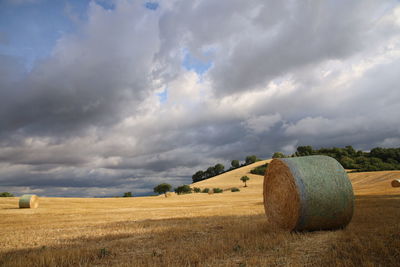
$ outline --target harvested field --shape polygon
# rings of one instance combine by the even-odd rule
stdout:
[[[356,194],[359,195],[391,195],[396,194],[394,195],[400,194],[400,188],[393,188],[391,185],[391,181],[399,177],[400,177],[400,171],[376,171],[378,172],[348,173],[351,180]]]
[[[367,265],[397,266],[400,259],[400,188],[392,188],[390,183],[394,176],[399,177],[400,171],[357,173],[349,174],[356,196],[354,217],[345,230],[293,233],[272,230],[266,223],[263,202],[262,189],[263,177],[247,173],[250,169],[264,163],[259,161],[251,166],[238,169],[208,180],[196,183],[195,187],[224,188],[239,187],[241,191],[210,195],[202,193],[176,196],[170,198],[160,197],[118,198],[101,199],[85,198],[42,198],[38,209],[18,209],[18,198],[0,198],[0,266],[197,266],[256,266],[277,265],[281,266],[324,265],[354,266]],[[244,188],[239,178],[243,175],[249,176],[248,187]]]

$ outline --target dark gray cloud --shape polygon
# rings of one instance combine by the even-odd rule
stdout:
[[[156,11],[147,10],[140,2],[118,1],[114,10],[105,10],[94,2],[90,4],[87,21],[77,20],[78,32],[61,36],[50,57],[35,65],[31,72],[25,73],[18,59],[0,55],[0,191],[31,192],[49,196],[109,196],[131,191],[137,194],[149,193],[154,185],[164,181],[177,185],[190,182],[194,172],[219,162],[228,167],[232,159],[242,160],[251,153],[267,159],[276,151],[292,153],[298,145],[329,146],[352,145],[359,149],[369,149],[375,146],[400,146],[400,123],[398,115],[400,99],[398,71],[400,64],[400,8],[395,1],[330,1],[326,2],[232,1],[201,1],[194,3],[179,0],[161,4]],[[182,63],[186,52],[199,60],[212,61],[212,67],[202,75],[188,69]],[[160,100],[157,94],[166,90],[166,98]]]
[[[0,127],[2,132],[19,130],[28,133],[59,135],[93,126],[105,126],[112,124],[124,114],[124,110],[134,111],[134,107],[143,100],[152,87],[149,77],[152,67],[154,52],[158,47],[158,39],[156,34],[157,21],[149,16],[140,15],[142,11],[139,5],[132,6],[124,5],[116,10],[112,20],[107,19],[107,11],[92,3],[89,12],[90,21],[85,24],[81,25],[81,31],[73,35],[67,35],[60,39],[53,52],[52,57],[35,66],[33,71],[12,88],[0,91],[0,99],[7,99],[2,114]],[[144,27],[137,27],[137,23],[144,23]],[[8,62],[1,63],[8,66]]]

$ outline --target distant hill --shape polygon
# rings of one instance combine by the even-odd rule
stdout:
[[[271,161],[272,159],[257,162],[247,166],[233,170],[229,172],[216,176],[212,178],[191,184],[192,187],[209,188],[217,187],[226,190],[235,187],[240,188],[241,192],[231,194],[262,194],[264,177],[259,175],[251,174],[250,171],[255,168]],[[387,195],[400,194],[400,189],[391,187],[391,180],[400,178],[400,170],[394,170],[392,171],[359,172],[357,172],[348,174],[353,186],[353,189],[356,195]],[[248,187],[244,188],[243,183],[239,178],[246,175],[251,179],[247,182]]]

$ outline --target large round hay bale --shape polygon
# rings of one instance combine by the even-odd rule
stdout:
[[[39,203],[39,200],[37,196],[35,195],[30,194],[26,194],[21,197],[19,201],[19,208],[37,208]]]
[[[391,182],[392,187],[400,187],[400,179],[396,179]]]
[[[264,179],[264,205],[266,214],[269,221],[274,226],[288,230],[314,230],[335,229],[345,227],[350,221],[353,215],[354,197],[352,186],[346,172],[340,164],[335,159],[325,156],[308,156],[301,157],[274,159],[268,166]]]

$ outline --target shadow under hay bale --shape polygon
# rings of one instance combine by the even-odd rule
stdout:
[[[306,230],[323,230],[343,228],[350,222],[353,214],[354,200],[354,196],[352,186],[346,172],[340,164],[335,159],[325,156],[307,156],[305,157],[287,158],[275,159],[268,165],[264,179],[264,205],[266,214],[269,221],[272,225],[282,229],[299,231]]]
[[[39,204],[39,200],[37,196],[36,195],[26,194],[21,197],[19,201],[19,208],[37,208]]]
[[[392,187],[400,187],[400,179],[396,179],[391,182]]]

